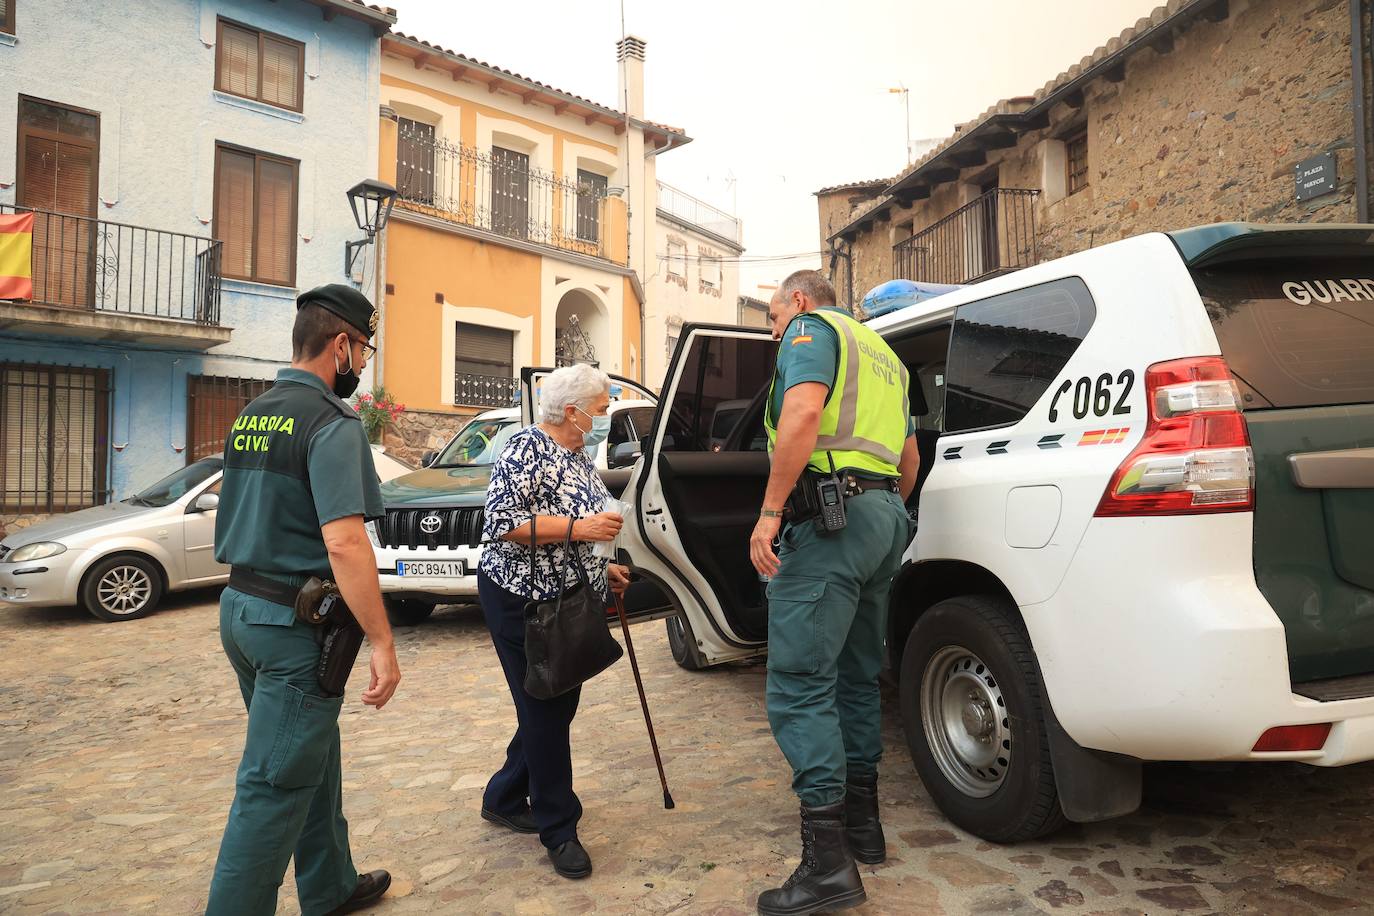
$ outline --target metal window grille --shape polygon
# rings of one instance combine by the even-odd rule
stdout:
[[[268,380],[207,376],[187,376],[187,443],[186,458],[188,464],[223,451],[225,440],[236,418],[249,403],[272,387],[273,382]]]
[[[108,477],[109,419],[109,373],[103,369],[0,363],[0,510],[9,513],[64,513],[105,503],[111,497]]]
[[[503,407],[512,404],[518,383],[513,375],[513,356],[514,332],[507,330],[466,323],[456,322],[455,327],[455,405],[485,407]]]

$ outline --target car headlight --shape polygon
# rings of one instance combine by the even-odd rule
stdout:
[[[66,551],[67,547],[59,542],[37,542],[20,547],[13,552],[6,558],[7,562],[16,563],[43,559],[58,555]]]
[[[376,521],[369,521],[365,523],[365,529],[368,539],[374,547],[380,547],[381,545],[376,529]]]

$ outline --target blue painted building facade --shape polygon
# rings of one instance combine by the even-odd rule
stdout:
[[[245,399],[288,363],[295,296],[304,288],[353,279],[371,296],[371,249],[365,250],[366,274],[344,277],[344,242],[360,236],[344,192],[376,172],[381,35],[395,22],[395,13],[348,0],[154,0],[114,4],[61,0],[16,0],[13,34],[0,34],[0,214],[35,212],[33,300],[0,303],[0,525],[130,495],[202,454]]]

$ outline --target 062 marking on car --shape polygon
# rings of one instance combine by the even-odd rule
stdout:
[[[1110,415],[1130,415],[1131,409],[1126,402],[1135,382],[1135,373],[1129,369],[1124,369],[1113,379],[1112,373],[1105,372],[1095,377],[1085,376],[1076,379],[1065,379],[1060,385],[1052,398],[1048,413],[1048,422],[1056,422],[1059,418],[1059,399],[1072,390],[1072,413],[1074,418],[1081,420],[1091,414],[1098,417]],[[1117,398],[1113,405],[1113,395]]]

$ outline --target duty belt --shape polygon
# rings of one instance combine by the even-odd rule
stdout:
[[[845,474],[843,478],[845,497],[852,497],[871,490],[883,490],[895,493],[900,493],[899,480],[891,478],[869,478],[859,477],[852,474]]]
[[[259,574],[249,569],[238,567],[231,567],[228,586],[240,592],[291,608],[295,608],[300,588]]]

